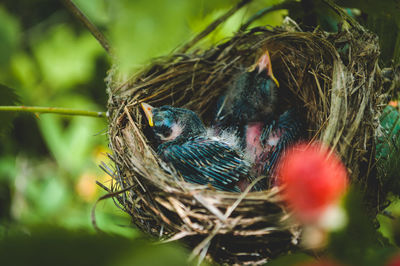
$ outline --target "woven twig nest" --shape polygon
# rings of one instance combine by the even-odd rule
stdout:
[[[287,108],[294,105],[303,106],[306,111],[308,140],[318,140],[336,149],[346,165],[352,182],[362,184],[370,197],[368,203],[374,211],[379,207],[378,187],[374,179],[374,137],[381,105],[381,75],[377,64],[379,49],[376,36],[359,29],[343,30],[332,35],[321,31],[303,32],[295,28],[291,30],[283,29],[254,28],[248,31],[239,33],[225,42],[208,50],[174,55],[159,59],[126,83],[120,84],[113,79],[110,85],[109,112],[110,116],[109,139],[116,167],[114,191],[124,191],[118,197],[121,205],[131,216],[134,224],[143,231],[162,239],[180,239],[194,249],[193,254],[203,256],[208,255],[218,262],[248,264],[263,263],[274,257],[298,248],[300,229],[291,219],[280,199],[278,188],[274,187],[262,192],[237,193],[223,192],[185,182],[176,175],[167,173],[164,169],[165,165],[157,156],[151,139],[147,139],[149,130],[139,104],[144,100],[154,106],[169,105],[191,109],[197,113],[206,124],[210,123],[219,96],[224,93],[240,70],[253,64],[265,48],[270,51],[274,73],[280,83],[280,106]]]

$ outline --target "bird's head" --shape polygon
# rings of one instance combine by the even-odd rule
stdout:
[[[258,72],[258,74],[264,73],[274,82],[277,87],[279,87],[279,83],[278,81],[273,74],[271,61],[270,56],[268,50],[265,50],[265,51],[262,55],[258,60],[256,64],[250,69],[253,70],[257,70]]]
[[[194,137],[202,134],[206,132],[204,125],[196,114],[192,111],[185,109],[172,107],[170,106],[154,107],[146,103],[141,103],[141,106],[145,114],[149,124],[153,131],[157,137],[162,143],[175,140],[179,138],[182,139],[186,139],[190,137]]]
[[[234,81],[223,99],[219,103],[220,106],[216,115],[216,120],[218,124],[230,127],[234,124],[238,125],[262,121],[266,122],[274,116],[274,112],[276,108],[279,83],[273,74],[269,52],[266,50],[262,56],[258,59],[257,63],[239,75]]]

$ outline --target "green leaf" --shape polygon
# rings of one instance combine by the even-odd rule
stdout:
[[[0,66],[8,64],[8,62],[11,56],[13,51],[15,51],[18,46],[19,40],[20,40],[20,36],[19,32],[20,28],[19,21],[14,17],[9,14],[5,9],[0,6]]]
[[[47,36],[40,42],[33,46],[34,53],[47,86],[58,92],[63,91],[70,90],[79,84],[89,81],[93,74],[95,66],[94,61],[104,51],[90,33],[86,32],[79,35],[75,34],[72,28],[66,25],[56,25],[46,34]]]
[[[377,138],[377,143],[376,152],[377,158],[385,158],[389,155],[391,150],[395,148],[396,140],[400,135],[400,115],[399,111],[395,108],[391,106],[387,106],[384,110],[380,118],[381,134]]]
[[[14,89],[8,87],[2,84],[0,84],[0,104],[1,106],[14,105],[19,101],[19,98],[16,93]],[[11,112],[0,112],[0,137],[6,134],[10,129],[12,125],[12,121],[15,117],[15,113]]]
[[[38,122],[41,132],[49,149],[58,163],[59,167],[67,171],[73,175],[78,175],[87,164],[87,160],[95,145],[104,142],[105,137],[95,136],[107,127],[103,120],[90,117],[84,117],[78,116],[70,117],[66,117],[58,115],[51,115],[47,114],[41,116]],[[96,109],[95,105],[89,101],[84,97],[79,96],[75,94],[64,94],[62,98],[56,98],[52,103],[58,106],[68,106],[71,108],[77,108],[83,106],[88,109]]]
[[[393,192],[395,195],[400,196],[400,180],[398,176],[400,172],[400,158],[399,154],[400,146],[400,114],[398,110],[391,106],[387,106],[383,112],[380,119],[381,131],[381,135],[378,136],[376,140],[376,148],[377,166],[379,177],[385,192]]]
[[[109,25],[110,37],[113,46],[118,56],[120,71],[125,74],[130,75],[132,71],[150,58],[159,56],[168,53],[174,48],[186,40],[190,36],[183,26],[187,18],[181,15],[189,12],[192,4],[191,1],[180,0],[176,1],[172,4],[170,2],[159,0],[155,0],[151,2],[145,1],[138,1],[122,0],[120,1],[113,1],[111,6],[114,13],[118,19],[113,19]],[[149,4],[158,7],[153,9],[148,8]]]
[[[389,199],[392,203],[385,209],[385,213],[377,216],[379,221],[380,225],[379,231],[386,237],[390,240],[392,244],[400,246],[400,199],[392,196],[390,196]]]
[[[353,186],[348,193],[345,201],[345,205],[349,218],[347,226],[343,229],[337,232],[332,233],[330,237],[330,242],[328,248],[330,254],[339,261],[348,263],[344,265],[380,265],[378,262],[382,261],[382,255],[381,251],[387,248],[388,242],[381,234],[374,229],[372,221],[372,217],[368,217],[365,207],[362,200],[363,196],[362,192]]]

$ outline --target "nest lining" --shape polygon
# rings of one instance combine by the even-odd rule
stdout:
[[[300,227],[293,221],[283,205],[277,187],[261,192],[245,192],[241,194],[217,191],[209,187],[186,183],[157,157],[152,141],[147,138],[149,131],[139,107],[140,102],[145,101],[155,106],[168,105],[187,108],[196,112],[206,124],[210,124],[218,98],[226,90],[240,70],[253,64],[264,49],[270,50],[274,74],[281,84],[279,94],[283,110],[293,106],[301,106],[305,109],[309,140],[318,140],[336,149],[347,166],[352,182],[361,184],[365,189],[371,211],[376,212],[380,205],[378,182],[374,174],[374,133],[378,125],[382,94],[381,77],[377,63],[379,51],[376,35],[356,29],[344,30],[334,34],[329,34],[321,31],[307,32],[259,27],[239,33],[226,42],[205,51],[198,50],[191,53],[174,55],[158,59],[128,82],[121,84],[111,78],[109,105],[110,120],[109,139],[116,167],[114,191],[127,190],[119,199],[123,209],[131,215],[133,223],[143,231],[162,239],[181,240],[193,248],[193,255],[208,256],[221,263],[255,264],[263,263],[279,255],[297,249]]]

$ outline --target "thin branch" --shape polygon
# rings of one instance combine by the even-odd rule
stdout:
[[[180,49],[179,49],[177,53],[184,53],[192,47],[199,41],[205,37],[210,33],[217,27],[222,23],[225,21],[237,11],[245,5],[251,2],[253,0],[242,0],[235,6],[228,11],[223,15],[217,19],[207,26],[207,28],[197,35]]]
[[[0,111],[19,112],[40,113],[51,113],[65,115],[85,116],[96,117],[107,117],[106,112],[100,112],[92,111],[80,110],[64,108],[50,107],[45,107],[25,106],[0,106]]]
[[[239,31],[243,31],[247,29],[251,23],[252,24],[255,20],[259,19],[268,13],[279,10],[284,9],[294,8],[298,6],[301,3],[294,0],[289,0],[287,1],[286,1],[276,5],[267,7],[262,9],[255,14],[251,17],[249,19],[246,23],[241,26]]]
[[[104,35],[100,31],[82,12],[72,1],[73,0],[62,0],[62,1],[68,10],[87,28],[98,41],[108,54],[111,54],[111,47],[108,41]]]

